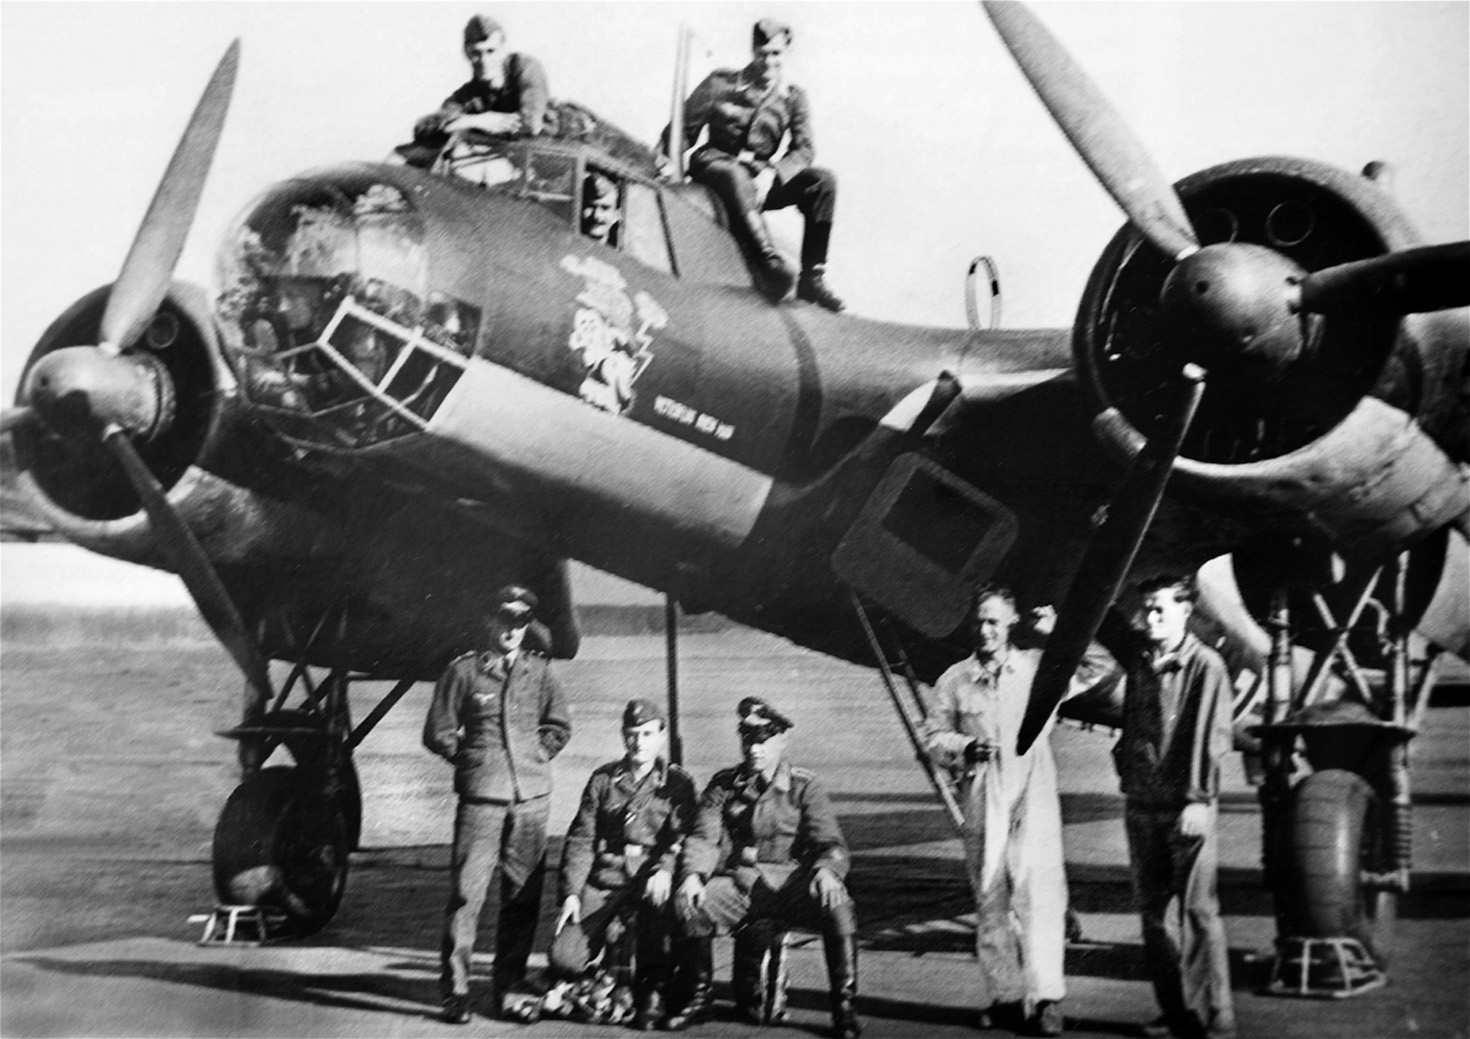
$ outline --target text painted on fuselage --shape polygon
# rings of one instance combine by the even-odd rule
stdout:
[[[697,431],[713,436],[722,441],[731,439],[734,432],[733,425],[719,420],[713,416],[699,411],[682,403],[660,395],[655,398],[653,409],[656,414],[684,425],[692,426]]]

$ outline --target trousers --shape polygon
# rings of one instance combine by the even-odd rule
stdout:
[[[518,803],[460,800],[456,814],[450,888],[441,947],[441,987],[445,995],[468,995],[472,958],[484,904],[497,866],[501,873],[500,905],[493,972],[494,989],[498,996],[524,979],[527,961],[534,941],[545,873],[549,795]]]
[[[1125,824],[1141,921],[1145,958],[1160,1008],[1170,1021],[1219,1039],[1234,1035],[1235,1027],[1228,958],[1228,945],[1217,897],[1218,840],[1214,805],[1205,835],[1187,838],[1178,832],[1180,808],[1143,806],[1129,799],[1125,811]]]
[[[702,907],[694,919],[682,922],[682,933],[691,937],[712,937],[715,933],[728,934],[747,921],[757,919],[781,920],[791,926],[820,933],[846,937],[856,934],[856,910],[849,896],[830,910],[810,895],[811,872],[799,871],[778,888],[772,888],[761,880],[745,887],[729,874],[712,876],[705,885]]]

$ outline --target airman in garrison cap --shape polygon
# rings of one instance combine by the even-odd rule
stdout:
[[[856,916],[844,882],[850,863],[847,845],[826,790],[814,774],[786,761],[787,733],[793,722],[764,699],[746,696],[737,707],[737,729],[744,754],[743,764],[717,772],[703,792],[696,821],[682,854],[676,908],[685,949],[677,959],[693,972],[689,1002],[665,1021],[667,1030],[682,1030],[708,1016],[712,987],[712,937],[762,920],[817,930],[822,934],[829,979],[834,1034],[843,1039],[855,1039],[861,1033],[854,1007],[857,981]],[[767,980],[741,971],[737,963],[736,998],[743,1015],[759,1024],[774,1018],[762,1003]]]
[[[463,51],[471,66],[472,77],[449,96],[437,111],[420,119],[415,126],[414,141],[417,148],[408,160],[423,166],[449,142],[451,135],[472,130],[499,136],[534,136],[545,131],[549,96],[548,80],[538,59],[506,49],[506,32],[499,22],[489,15],[477,14],[470,18],[463,32]]]
[[[826,286],[825,273],[837,193],[836,176],[828,169],[814,166],[815,149],[807,94],[783,77],[784,58],[794,36],[789,26],[768,17],[755,23],[752,33],[752,59],[743,69],[718,68],[697,86],[684,105],[683,141],[671,142],[672,126],[665,129],[661,145],[666,154],[695,147],[702,131],[708,126],[709,140],[689,156],[689,177],[713,190],[721,199],[738,240],[753,259],[757,284],[771,302],[779,302],[796,283],[796,297],[837,313],[845,304]],[[761,212],[796,206],[805,217],[799,279],[771,240]]]
[[[547,819],[551,787],[550,763],[571,736],[571,722],[565,696],[546,659],[525,644],[539,602],[528,588],[513,585],[500,589],[488,616],[484,649],[456,658],[436,684],[422,738],[427,748],[454,765],[458,807],[455,821],[451,889],[446,911],[442,958],[443,1018],[458,1025],[470,1022],[469,975],[479,919],[497,864],[502,874],[502,893],[493,981],[495,1013],[499,1014],[506,994],[523,981],[539,910],[545,866]]]
[[[671,895],[678,856],[696,812],[696,788],[689,774],[664,758],[668,739],[665,711],[650,699],[629,700],[622,715],[623,757],[598,767],[589,778],[563,847],[560,877],[561,909],[550,954],[551,976],[564,983],[585,978],[590,964],[606,946],[614,946],[602,962],[605,971],[611,961],[614,987],[608,1001],[613,1008],[631,1002],[636,1009],[634,1023],[641,1031],[654,1028],[663,1020],[673,923]],[[629,979],[622,936],[633,935],[636,968],[630,1000],[623,998]],[[604,1014],[595,1006],[572,1007],[580,1017],[595,1021]]]

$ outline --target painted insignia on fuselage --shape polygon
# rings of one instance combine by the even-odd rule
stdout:
[[[566,255],[560,263],[565,270],[584,279],[584,288],[575,300],[580,304],[567,346],[580,355],[586,374],[578,392],[581,399],[597,408],[619,415],[626,413],[634,400],[633,385],[653,358],[650,332],[665,328],[669,316],[647,292],[639,291],[630,298],[624,276],[616,267],[595,258]]]

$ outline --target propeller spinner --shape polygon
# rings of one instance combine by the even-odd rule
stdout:
[[[1024,5],[1006,0],[983,0],[984,9],[1023,73],[1075,149],[1143,237],[1176,264],[1163,286],[1159,307],[1180,369],[1195,363],[1230,382],[1276,382],[1312,349],[1317,330],[1315,316],[1345,312],[1389,317],[1470,304],[1470,243],[1408,250],[1310,273],[1274,249],[1243,242],[1203,247],[1175,189],[1128,126],[1072,57]],[[1043,658],[1018,743],[1018,753],[1025,753],[1065,694],[1071,676],[1116,594],[1148,527],[1202,391],[1197,374],[1185,377],[1191,385],[1168,428],[1148,442],[1108,508],[1109,519],[1090,542]]]

